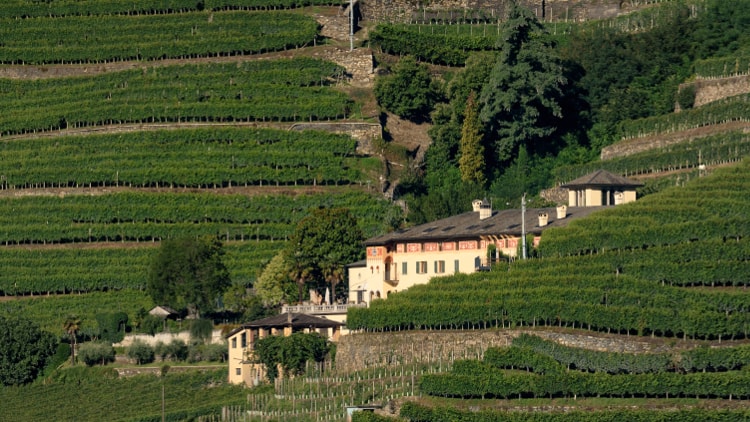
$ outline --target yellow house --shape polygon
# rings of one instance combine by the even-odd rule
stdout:
[[[227,334],[229,370],[228,381],[235,384],[244,384],[248,386],[258,385],[266,375],[262,364],[256,363],[253,358],[254,342],[271,335],[279,335],[288,336],[296,332],[318,332],[331,341],[338,341],[340,330],[343,324],[338,322],[305,314],[284,313],[278,315],[246,323]]]
[[[628,203],[636,200],[636,188],[643,186],[642,183],[633,181],[621,176],[613,174],[604,170],[599,170],[576,179],[568,183],[561,185],[561,188],[568,188],[568,205],[571,207],[578,206],[582,207],[618,205]]]
[[[404,290],[419,284],[426,284],[432,277],[488,270],[492,259],[488,254],[493,249],[509,259],[514,259],[518,254],[524,227],[528,243],[537,246],[544,229],[565,226],[572,220],[586,216],[603,207],[568,207],[564,205],[555,208],[525,209],[525,213],[517,209],[494,211],[488,202],[476,200],[473,204],[473,211],[379,236],[366,240],[366,259],[347,266],[349,277],[349,303],[370,303],[373,299],[385,298],[392,292]]]

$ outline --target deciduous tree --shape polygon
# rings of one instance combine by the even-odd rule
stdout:
[[[186,237],[163,241],[151,264],[147,291],[156,303],[170,306],[177,309],[187,309],[189,315],[197,318],[201,309],[207,309],[215,306],[215,301],[231,283],[229,273],[222,260],[223,251],[221,242],[213,237],[206,237],[198,238]]]
[[[24,318],[0,316],[0,384],[8,386],[24,384],[33,381],[44,367],[48,360],[55,352],[57,345],[57,340],[53,334],[43,331],[33,322]]]
[[[413,57],[408,56],[401,59],[399,63],[395,66],[393,74],[376,79],[374,91],[378,103],[387,110],[401,117],[417,122],[429,120],[429,114],[438,98],[438,92],[433,83],[428,69],[424,66],[417,63]]]
[[[321,278],[330,283],[332,295],[337,284],[344,279],[344,265],[360,259],[363,254],[362,242],[364,238],[355,218],[347,208],[319,208],[311,211],[310,215],[300,220],[292,237],[286,252],[292,267],[292,273],[297,281],[301,300],[305,285],[307,281],[316,277]]]

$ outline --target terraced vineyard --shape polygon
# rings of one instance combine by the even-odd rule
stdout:
[[[224,243],[225,261],[234,283],[250,287],[262,266],[282,248],[295,225],[312,207],[349,207],[367,236],[384,231],[383,215],[401,212],[368,186],[378,179],[381,161],[358,153],[356,140],[349,135],[310,131],[290,131],[288,122],[347,119],[356,103],[337,87],[345,76],[344,67],[309,55],[255,58],[256,53],[301,49],[326,42],[311,14],[291,9],[310,5],[339,6],[338,2],[233,0],[135,2],[118,0],[33,2],[18,0],[0,4],[1,35],[0,62],[20,76],[31,66],[42,72],[49,66],[65,67],[65,77],[0,79],[0,100],[4,104],[0,124],[0,208],[5,216],[0,255],[4,270],[0,284],[1,312],[23,312],[49,330],[59,335],[65,315],[78,312],[85,326],[95,324],[94,315],[114,309],[128,313],[132,321],[139,309],[154,306],[143,292],[150,262],[160,240],[180,236],[214,235]],[[148,125],[159,123],[159,131]]]
[[[118,72],[87,78],[78,77],[24,81],[0,80],[0,98],[8,109],[0,121],[0,134],[4,135],[110,124],[164,122],[305,121],[346,117],[352,101],[329,86],[333,78],[342,72],[341,68],[332,63],[314,59],[298,59],[229,64],[186,65]]]
[[[349,310],[348,325],[353,329],[384,331],[411,329],[458,329],[463,328],[556,326],[625,334],[708,339],[747,338],[750,333],[750,298],[744,290],[707,290],[685,289],[677,286],[745,286],[750,275],[746,242],[750,225],[745,209],[750,205],[743,192],[750,187],[750,162],[720,170],[683,188],[674,188],[630,204],[603,211],[559,229],[548,229],[537,251],[544,260],[513,263],[505,270],[473,275],[458,275],[434,279],[429,285],[418,286],[373,303],[369,309]]]

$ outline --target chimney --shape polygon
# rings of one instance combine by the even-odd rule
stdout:
[[[478,199],[476,199],[472,201],[472,207],[474,212],[479,212],[482,202],[482,200]]]
[[[556,206],[558,207],[556,209],[557,213],[557,218],[558,220],[566,218],[567,214],[567,206],[563,204],[563,205]]]
[[[547,225],[549,216],[547,212],[541,211],[538,215],[538,225],[539,227],[543,227]]]
[[[492,209],[490,204],[488,200],[486,198],[482,201],[481,202],[479,212],[480,216],[480,220],[483,220],[492,216]]]

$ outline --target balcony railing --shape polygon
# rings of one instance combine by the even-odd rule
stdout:
[[[286,305],[282,306],[282,313],[300,313],[316,315],[317,314],[345,314],[349,308],[367,307],[367,303],[361,303],[359,304],[345,304],[323,305]]]

